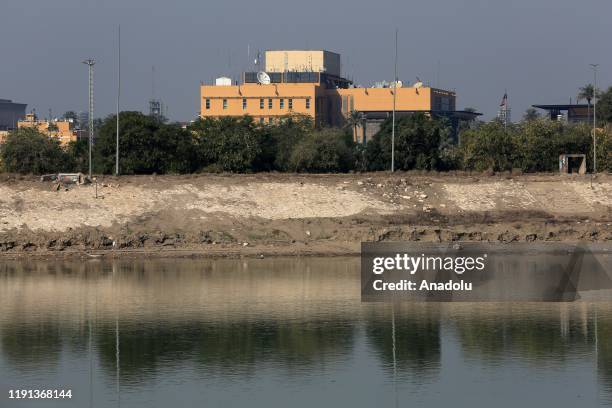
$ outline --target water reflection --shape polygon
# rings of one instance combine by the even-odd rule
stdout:
[[[552,397],[558,406],[609,402],[612,390],[612,303],[516,304],[511,303],[447,304],[361,304],[358,259],[339,259],[181,260],[54,262],[3,262],[0,267],[0,386],[2,393],[12,385],[11,378],[20,378],[20,386],[37,383],[53,373],[62,384],[78,383],[90,388],[96,406],[117,406],[120,395],[124,406],[147,397],[150,406],[167,406],[163,392],[183,384],[206,384],[211,403],[262,406],[294,401],[293,406],[308,406],[307,402],[320,401],[350,402],[353,406],[394,405],[394,401],[439,404],[442,390],[458,378],[481,402],[489,397],[481,382],[491,381],[490,387],[503,387],[509,376],[530,379],[534,389],[516,397],[528,404],[538,402],[537,386],[568,381],[568,389]],[[185,401],[201,401],[202,395],[190,390]],[[235,391],[237,381],[246,393]],[[486,371],[485,381],[475,375]],[[300,400],[300,391],[309,394]]]
[[[421,381],[428,380],[435,376],[439,368],[441,348],[440,337],[440,306],[436,304],[429,305],[423,304],[396,304],[392,306],[388,305],[382,310],[374,310],[364,316],[365,324],[365,333],[372,348],[385,367],[396,370],[399,378]],[[394,356],[392,338],[394,338],[395,350]],[[395,325],[389,324],[392,318]]]

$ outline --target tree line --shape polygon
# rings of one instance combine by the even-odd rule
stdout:
[[[201,172],[224,172],[245,173],[269,171],[327,173],[358,171],[378,171],[391,169],[391,120],[383,121],[380,131],[365,145],[353,143],[351,125],[344,129],[315,127],[308,116],[288,116],[273,124],[261,124],[248,117],[200,118],[185,128],[175,123],[166,123],[138,112],[122,112],[120,118],[120,174],[181,174]],[[395,150],[395,166],[396,170],[465,171],[503,171],[519,169],[525,172],[540,172],[557,171],[559,154],[586,153],[589,170],[592,165],[592,128],[587,124],[574,124],[540,118],[532,112],[527,114],[522,122],[505,126],[500,121],[462,123],[458,140],[454,140],[450,123],[443,119],[433,119],[418,113],[399,117],[396,121]],[[63,147],[56,141],[31,128],[13,130],[0,147],[1,170],[14,173],[86,172],[88,168],[88,140],[80,140]],[[112,115],[98,123],[92,157],[93,171],[98,174],[113,174],[115,165],[116,117]],[[606,126],[598,135],[598,171],[612,171],[612,127]],[[612,115],[601,119],[612,121]]]

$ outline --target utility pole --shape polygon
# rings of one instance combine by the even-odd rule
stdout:
[[[119,128],[120,104],[121,82],[121,35],[120,24],[118,27],[118,60],[117,64],[118,74],[117,93],[116,120],[116,152],[115,175],[118,176],[119,174],[119,134],[120,132]]]
[[[91,180],[92,174],[92,149],[94,133],[93,110],[94,112],[93,86],[93,67],[96,61],[90,58],[81,62],[88,66],[88,76],[89,80],[88,84],[89,90],[89,115],[88,119],[89,135],[88,139],[89,143],[89,177]]]
[[[596,131],[597,127],[596,118],[597,91],[597,69],[600,64],[590,64],[591,68],[592,68],[594,73],[593,98],[593,173],[595,174],[597,173],[596,156],[596,151],[597,147],[596,140]]]
[[[393,99],[392,125],[392,129],[391,164],[391,172],[394,172],[394,158],[395,150],[394,146],[395,144],[395,128],[396,106],[396,96],[398,87],[397,86],[398,78],[397,74],[398,44],[398,30],[396,27],[395,34],[395,49],[394,72]]]

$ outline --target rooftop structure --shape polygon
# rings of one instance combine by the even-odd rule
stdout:
[[[340,54],[324,50],[269,50],[265,52],[265,71],[269,73],[298,72],[324,72],[330,75],[340,77],[341,73]]]
[[[571,123],[587,123],[592,122],[593,112],[593,106],[586,104],[551,104],[549,105],[532,105],[533,107],[547,111],[548,114],[551,120],[566,120]]]

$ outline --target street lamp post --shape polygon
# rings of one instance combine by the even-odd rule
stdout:
[[[88,78],[89,100],[89,112],[88,123],[89,133],[88,137],[89,151],[88,153],[89,157],[89,177],[91,180],[92,174],[92,147],[94,134],[93,113],[94,106],[93,95],[93,67],[96,61],[90,58],[81,62],[88,66]]]
[[[596,154],[597,145],[596,142],[596,131],[597,127],[596,118],[597,91],[597,69],[600,64],[590,64],[591,68],[592,68],[594,73],[593,98],[593,157],[593,172],[595,175],[597,171]]]
[[[119,174],[119,139],[120,109],[121,82],[121,35],[120,24],[118,27],[118,47],[117,56],[118,60],[117,64],[118,76],[117,88],[116,119],[116,146],[115,169],[115,175],[118,176]]]

